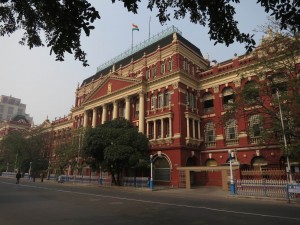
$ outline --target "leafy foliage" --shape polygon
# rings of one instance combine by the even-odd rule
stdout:
[[[45,45],[50,48],[50,53],[56,54],[56,60],[62,61],[66,52],[74,55],[74,57],[82,62],[84,66],[88,65],[86,58],[86,54],[81,48],[80,37],[83,31],[87,37],[90,35],[90,31],[94,29],[93,23],[96,19],[100,19],[99,12],[86,0],[0,0],[0,35],[2,36],[11,34],[18,30],[24,30],[24,34],[20,44],[26,44],[31,48]],[[204,26],[208,26],[210,39],[218,43],[223,43],[227,46],[234,42],[245,43],[247,51],[251,51],[255,47],[255,42],[252,35],[246,33],[242,33],[238,27],[238,21],[234,18],[236,11],[236,4],[240,2],[239,0],[230,0],[226,1],[220,0],[148,0],[148,8],[151,10],[156,7],[159,11],[157,16],[162,24],[171,19],[171,10],[174,19],[180,19],[189,16],[191,22]],[[266,13],[270,13],[278,22],[281,30],[285,30],[289,27],[295,33],[300,31],[300,1],[258,0],[256,4],[260,4],[264,8]],[[138,13],[138,6],[141,0],[118,0],[124,3],[124,7],[129,11],[134,13]],[[113,4],[117,0],[112,0]],[[41,37],[45,37],[44,42]]]
[[[120,184],[119,179],[121,173],[124,169],[141,166],[143,161],[147,159],[148,143],[146,136],[141,133],[138,133],[138,131],[129,121],[122,119],[117,119],[115,120],[106,122],[102,125],[95,128],[88,130],[85,137],[84,148],[87,156],[93,157],[97,163],[102,165],[108,171],[112,173],[113,179],[116,184]],[[118,176],[115,179],[115,173]]]
[[[6,163],[9,163],[9,169],[11,170],[15,169],[19,169],[23,172],[28,172],[30,166],[30,162],[32,162],[32,171],[37,173],[38,172],[46,169],[48,165],[48,158],[46,154],[45,149],[46,144],[44,134],[40,133],[32,133],[22,132],[14,132],[10,134],[3,139],[2,146],[3,149],[6,153],[5,159]]]
[[[88,36],[90,35],[90,31],[95,27],[91,25],[95,20],[100,18],[99,13],[86,0],[4,0],[0,0],[0,35],[2,36],[11,34],[20,29],[25,30],[20,44],[27,44],[30,48],[44,46],[41,36],[45,36],[45,41],[50,49],[50,54],[53,52],[56,56],[56,60],[63,61],[65,52],[72,54],[74,53],[74,57],[82,62],[84,66],[87,66],[86,53],[81,50],[81,45],[80,38],[82,31]]]
[[[222,117],[223,123],[230,118],[243,118],[247,121],[252,115],[260,115],[261,121],[263,125],[261,136],[261,144],[272,143],[278,143],[282,145],[282,149],[284,154],[288,153],[290,156],[299,157],[300,135],[299,131],[300,123],[299,117],[300,113],[300,102],[299,97],[300,89],[299,66],[298,60],[299,54],[299,37],[292,32],[280,33],[276,29],[275,31],[267,27],[264,31],[268,34],[261,46],[259,46],[254,54],[256,61],[252,66],[252,70],[255,75],[251,82],[247,82],[235,91],[236,100]],[[288,146],[288,150],[286,150],[282,142],[278,142],[283,136],[283,131],[286,137]],[[280,114],[280,107],[282,114],[282,120]],[[284,130],[281,122],[283,120]],[[251,133],[251,128],[247,131]],[[245,80],[241,74],[242,80]]]

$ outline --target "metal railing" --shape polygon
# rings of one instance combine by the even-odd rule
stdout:
[[[175,32],[180,34],[181,36],[182,34],[182,33],[179,29],[174,26],[171,26],[161,32],[142,42],[125,51],[119,55],[112,59],[97,67],[97,72],[98,72],[108,67],[113,65],[115,63],[122,60],[129,56],[158,41],[171,34]]]
[[[290,184],[288,184],[286,180],[275,180],[261,179],[259,180],[237,180],[236,183],[236,195],[251,196],[268,197],[272,198],[287,199],[288,201],[293,200],[299,202],[300,202],[300,193],[295,191],[294,193],[293,190],[300,190],[300,184],[294,184],[292,185],[293,189],[289,188]]]

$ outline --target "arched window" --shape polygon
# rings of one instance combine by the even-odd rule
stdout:
[[[215,147],[216,143],[215,138],[215,127],[214,122],[208,122],[207,124],[206,122],[205,129],[205,143],[206,147]]]
[[[226,145],[228,146],[238,144],[238,133],[236,120],[232,119],[231,119],[226,122],[225,132],[226,138]]]
[[[258,138],[260,138],[262,134],[262,125],[260,116],[257,114],[250,116],[248,121],[249,127],[250,144],[251,143],[258,143]]]
[[[257,167],[264,167],[268,165],[268,162],[264,157],[260,156],[256,156],[258,157],[254,157],[251,162],[251,163],[254,168]]]
[[[222,93],[223,99],[222,97],[223,103],[223,109],[228,109],[229,106],[230,108],[230,104],[234,103],[234,92],[232,88],[231,87],[228,87],[224,88],[224,89]]]
[[[208,92],[204,94],[203,97],[204,112],[209,113],[214,111],[214,97],[212,93]]]

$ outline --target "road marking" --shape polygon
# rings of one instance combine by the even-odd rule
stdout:
[[[83,195],[97,197],[105,198],[109,198],[118,200],[122,200],[139,202],[152,204],[167,205],[167,206],[182,207],[188,208],[201,209],[212,211],[228,213],[235,214],[247,215],[252,216],[256,216],[273,218],[300,221],[300,218],[290,217],[272,215],[255,213],[251,213],[240,211],[227,210],[208,207],[200,206],[194,206],[190,205],[178,204],[163,202],[154,201],[137,199],[131,198],[119,197],[108,195],[98,194],[84,193],[86,192],[69,191],[60,189],[43,187],[34,186],[22,184],[18,184],[19,186],[23,186],[25,187],[41,189],[54,191],[72,194]],[[8,182],[0,182],[1,183],[5,184],[16,185]]]

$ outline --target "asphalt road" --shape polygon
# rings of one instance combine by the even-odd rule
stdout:
[[[179,224],[188,225],[217,225],[222,224],[241,225],[245,224],[250,225],[254,224],[275,225],[279,225],[300,224],[300,205],[276,201],[265,201],[249,199],[237,199],[226,196],[222,197],[215,196],[182,190],[146,191],[117,188],[106,188],[94,186],[88,186],[64,184],[59,184],[52,182],[26,182],[22,179],[20,184],[15,184],[15,179],[0,178],[0,225],[7,225],[93,225],[98,224],[109,225],[113,224],[122,225],[145,225],[149,224],[166,225],[175,225]]]

